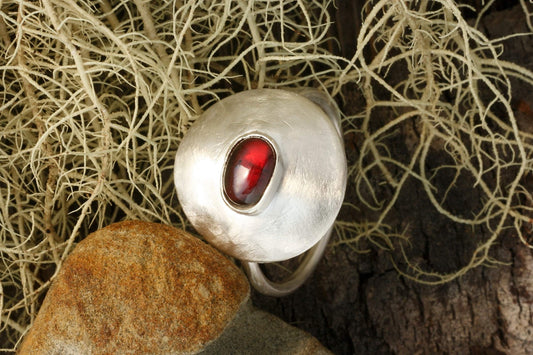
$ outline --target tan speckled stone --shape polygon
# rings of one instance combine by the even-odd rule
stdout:
[[[136,221],[128,221],[111,225],[92,234],[77,245],[60,270],[47,295],[33,326],[26,336],[19,350],[19,354],[134,354],[189,353],[199,351],[221,334],[239,309],[249,297],[249,286],[245,277],[237,267],[210,246],[182,231],[165,225]]]

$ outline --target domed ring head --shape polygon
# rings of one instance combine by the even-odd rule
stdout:
[[[262,263],[286,260],[305,252],[318,242],[332,226],[343,201],[346,184],[347,167],[337,110],[333,119],[330,106],[326,108],[311,95],[306,96],[284,90],[262,89],[242,92],[228,97],[214,104],[197,119],[183,138],[176,155],[174,177],[179,200],[186,215],[198,232],[210,243],[227,254],[242,260]]]

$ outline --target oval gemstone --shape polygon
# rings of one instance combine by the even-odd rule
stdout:
[[[224,191],[228,199],[237,206],[246,207],[254,205],[260,200],[264,193],[273,174],[276,161],[276,155],[271,145],[264,139],[257,137],[251,137],[239,141],[232,149],[227,159],[224,174]]]

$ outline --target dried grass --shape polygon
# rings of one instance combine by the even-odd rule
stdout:
[[[340,222],[343,239],[337,244],[363,245],[361,241],[370,240],[384,249],[395,250],[394,264],[402,275],[426,284],[440,284],[451,280],[482,264],[498,264],[488,253],[504,231],[509,229],[529,247],[524,231],[530,230],[533,214],[532,194],[524,185],[524,178],[533,172],[533,131],[521,131],[511,104],[511,77],[533,85],[533,72],[500,59],[502,49],[498,38],[491,40],[464,19],[460,8],[451,0],[425,1],[382,1],[367,5],[367,16],[358,38],[358,50],[351,62],[338,76],[339,85],[334,94],[347,82],[359,81],[367,104],[361,115],[349,118],[354,131],[365,137],[358,160],[350,169],[359,199],[366,209],[375,211],[376,219],[357,224]],[[435,209],[452,224],[467,225],[477,232],[484,231],[488,235],[473,252],[469,262],[453,273],[434,272],[412,261],[409,256],[409,225],[403,230],[395,230],[386,223],[392,209],[408,209],[416,206],[397,206],[408,178],[416,180]],[[448,207],[450,193],[460,185],[459,181],[471,181],[471,197],[479,200],[481,205],[465,214],[464,209],[453,210]],[[397,154],[391,137],[404,134],[409,155]],[[450,162],[434,168],[431,159],[434,150]],[[392,120],[379,120],[384,108],[392,108],[396,113]],[[375,52],[369,62],[362,52],[370,48]],[[530,18],[531,6],[522,1],[526,17]],[[384,199],[379,191],[384,189],[390,191]],[[491,0],[484,10],[493,5]]]
[[[148,220],[183,226],[184,222],[173,188],[172,172],[174,155],[183,133],[205,107],[233,92],[256,87],[323,86],[322,75],[338,70],[337,60],[323,49],[330,20],[326,9],[329,1],[165,1],[161,2],[133,1],[7,1],[0,1],[0,225],[0,298],[2,346],[8,348],[15,345],[36,315],[39,302],[57,271],[75,243],[91,231],[123,218]]]
[[[173,189],[172,172],[174,154],[186,129],[208,105],[234,92],[259,87],[319,87],[333,96],[341,95],[346,84],[359,83],[366,102],[360,114],[342,119],[348,135],[355,130],[365,136],[358,161],[350,168],[350,178],[366,208],[378,211],[378,218],[360,223],[341,221],[336,225],[342,242],[357,247],[362,239],[374,241],[376,245],[401,255],[408,244],[402,243],[394,251],[394,240],[408,241],[407,233],[395,231],[385,221],[407,178],[418,179],[434,206],[453,223],[488,227],[491,236],[478,247],[468,265],[448,276],[424,270],[412,263],[400,272],[425,283],[446,282],[489,260],[488,252],[504,228],[511,226],[523,241],[522,226],[531,222],[531,193],[522,186],[522,177],[532,172],[532,135],[519,129],[512,109],[509,77],[515,77],[533,85],[533,73],[498,59],[500,48],[463,19],[454,1],[435,1],[430,8],[427,1],[374,1],[367,8],[356,55],[349,61],[334,55],[328,50],[335,42],[328,37],[330,0],[300,1],[251,0],[229,1],[134,1],[0,0],[0,263],[0,348],[13,349],[34,319],[45,291],[75,243],[91,231],[123,218],[140,219],[186,226]],[[444,208],[447,192],[464,173],[472,176],[484,206],[470,216],[459,215]],[[395,159],[386,139],[408,121],[413,121],[420,135],[406,159]],[[454,163],[431,171],[426,167],[429,150],[436,147],[449,155]],[[379,108],[392,106],[398,113],[394,119],[371,129]],[[438,190],[434,182],[438,173],[445,170],[455,172],[447,190]],[[389,84],[387,73],[399,65],[409,69],[401,80]],[[374,189],[387,184],[394,198],[382,201]],[[488,179],[489,172],[500,176],[516,174],[506,185]],[[444,92],[456,98],[454,103],[444,98]],[[371,180],[378,170],[381,181]],[[366,51],[375,51],[370,62]]]

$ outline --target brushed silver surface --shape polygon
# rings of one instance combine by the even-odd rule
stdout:
[[[175,160],[174,177],[179,199],[185,213],[195,228],[209,242],[222,251],[241,260],[262,263],[286,260],[305,252],[327,235],[340,209],[345,193],[347,167],[340,127],[322,107],[330,107],[311,96],[282,90],[262,89],[242,92],[223,99],[212,106],[194,123],[181,142]],[[236,141],[250,135],[265,136],[275,146],[277,162],[272,178],[261,200],[250,210],[243,211],[229,206],[224,197],[222,178],[226,159]]]
[[[296,270],[286,279],[281,282],[273,282],[266,277],[260,268],[260,264],[253,262],[243,262],[242,265],[247,274],[250,281],[254,288],[263,294],[271,296],[280,297],[285,296],[293,292],[301,286],[309,277],[315,269],[326,248],[330,238],[333,227],[332,225],[327,233],[306,253],[303,260]]]

